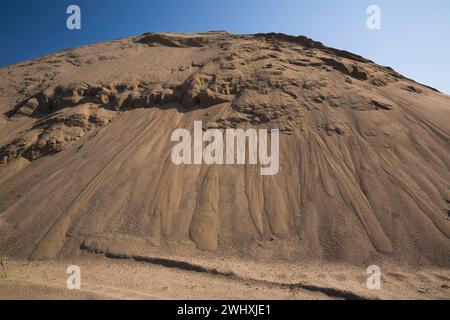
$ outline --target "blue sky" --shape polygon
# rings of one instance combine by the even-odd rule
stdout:
[[[450,1],[446,0],[257,0],[87,0],[48,0],[44,1],[20,0],[0,0],[0,33],[2,45],[0,51],[0,67],[34,58],[66,48],[150,32],[193,32],[213,30],[225,30],[234,33],[282,32],[287,34],[308,36],[329,46],[347,50],[364,56],[380,64],[390,66],[406,76],[450,94]],[[82,13],[81,30],[70,31],[66,27],[66,9],[71,4],[79,5]],[[371,3],[381,7],[381,30],[371,31],[366,26],[367,15],[366,10]]]

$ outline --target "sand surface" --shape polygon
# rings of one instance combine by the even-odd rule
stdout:
[[[262,263],[230,259],[213,259],[177,260],[173,258],[161,258],[144,261],[138,261],[126,259],[114,259],[88,255],[77,259],[53,261],[8,261],[3,276],[0,280],[0,299],[175,299],[179,300],[200,299],[222,299],[305,300],[386,299],[449,299],[450,281],[448,270],[433,268],[410,270],[406,271],[398,266],[382,266],[381,288],[377,290],[369,290],[366,285],[368,276],[365,269],[343,264],[304,264]],[[81,271],[81,290],[69,290],[66,285],[67,277],[67,267],[74,264],[79,266]]]
[[[248,272],[248,260],[256,267],[278,263],[288,276],[292,266],[305,266],[314,275],[313,267],[346,265],[349,278],[371,265],[400,266],[407,275],[391,278],[400,283],[396,294],[376,294],[382,297],[450,297],[448,291],[439,290],[441,284],[432,280],[432,293],[417,294],[426,278],[433,279],[433,270],[450,274],[450,215],[449,160],[450,97],[357,55],[331,48],[307,38],[278,34],[232,35],[222,31],[197,34],[148,34],[68,50],[0,69],[0,255],[15,261],[38,260],[42,262],[17,262],[17,271],[1,283],[3,295],[16,297],[13,287],[30,287],[30,298],[47,294],[51,297],[111,297],[186,298],[190,291],[183,283],[163,286],[163,280],[171,280],[170,273],[198,277],[205,288],[191,293],[199,297],[321,298],[320,294],[301,289],[293,293],[283,287],[268,288],[258,282],[250,285],[263,289],[259,292],[249,290],[238,280],[172,270],[132,262],[90,261],[84,256],[94,254],[121,257],[161,257],[195,260],[206,254],[212,259],[244,261],[243,271]],[[178,128],[192,130],[194,121],[202,121],[204,128],[280,129],[280,171],[274,176],[261,176],[258,165],[175,165],[171,160],[171,133]],[[122,285],[112,282],[111,287],[128,288],[116,294],[91,288],[102,283],[92,279],[85,286],[94,286],[79,293],[60,292],[60,283],[46,283],[39,272],[43,268],[62,268],[61,261],[82,258],[94,274],[103,269],[136,268],[143,277],[150,270],[149,277],[161,277],[161,287],[170,287],[167,292],[149,282],[141,291],[126,283],[127,275],[119,276]],[[243,289],[243,295],[227,294],[232,286]],[[213,282],[222,283],[224,287],[206,288]],[[413,273],[424,269],[424,278]],[[411,289],[402,294],[402,285]],[[353,287],[351,291],[366,296]],[[26,270],[31,279],[24,279]]]

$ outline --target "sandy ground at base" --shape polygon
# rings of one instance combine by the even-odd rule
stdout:
[[[268,300],[291,299],[401,299],[450,299],[450,271],[443,269],[434,269],[406,270],[389,266],[380,266],[382,274],[380,290],[369,290],[366,285],[368,276],[364,268],[342,265],[311,265],[267,264],[263,266],[245,261],[233,261],[228,264],[230,275],[216,274],[212,272],[191,271],[175,267],[168,267],[154,263],[138,262],[128,259],[109,259],[99,255],[94,255],[65,261],[5,261],[0,280],[0,299],[6,300],[27,299],[130,299],[135,300],[174,299],[263,299]],[[69,290],[66,284],[68,275],[66,272],[69,265],[78,265],[81,271],[81,290]]]

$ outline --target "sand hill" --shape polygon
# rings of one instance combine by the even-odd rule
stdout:
[[[222,31],[193,34],[148,34],[63,51],[34,60],[0,69],[0,255],[21,259],[49,259],[74,257],[85,252],[101,253],[114,257],[174,256],[187,258],[202,255],[295,263],[323,261],[365,265],[387,261],[400,264],[450,267],[449,159],[450,97],[355,54],[327,47],[311,39],[277,34],[232,35]],[[261,176],[256,165],[174,165],[170,156],[173,145],[169,137],[176,128],[192,129],[195,120],[202,121],[205,128],[263,128],[280,130],[280,171],[274,176]]]

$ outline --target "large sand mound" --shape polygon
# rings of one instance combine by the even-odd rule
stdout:
[[[404,77],[393,70],[348,52],[329,48],[310,39],[277,34],[231,35],[223,31],[200,34],[150,34],[68,50],[0,70],[0,254],[21,258],[53,258],[74,256],[84,250],[95,252],[114,252],[125,256],[162,254],[190,256],[204,252],[220,256],[235,256],[284,261],[337,261],[366,265],[383,260],[414,264],[450,266],[449,157],[450,97]],[[171,160],[171,133],[178,128],[192,129],[195,120],[201,120],[205,128],[280,128],[280,171],[274,176],[261,176],[256,165],[174,165]]]

